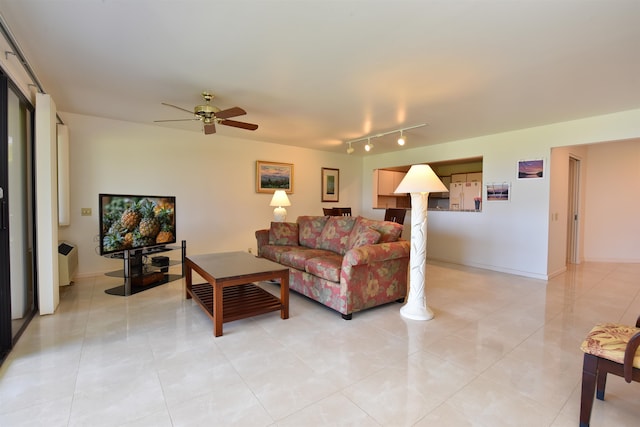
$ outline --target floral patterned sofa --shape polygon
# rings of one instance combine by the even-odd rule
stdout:
[[[407,294],[407,278],[410,250],[410,242],[400,239],[402,225],[393,222],[372,220],[363,217],[331,216],[299,216],[296,223],[272,222],[270,228],[256,231],[258,256],[280,263],[290,268],[290,288],[341,313],[343,318],[349,320],[354,312],[395,301],[402,301]]]

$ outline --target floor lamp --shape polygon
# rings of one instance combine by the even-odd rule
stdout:
[[[428,196],[430,192],[449,192],[447,188],[427,164],[413,165],[395,190],[395,193],[411,193],[411,232],[409,294],[406,303],[400,310],[401,315],[406,318],[416,320],[430,320],[435,316],[427,306],[425,292],[427,225],[427,208]]]

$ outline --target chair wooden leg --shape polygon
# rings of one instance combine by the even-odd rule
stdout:
[[[580,427],[588,427],[590,422],[591,413],[593,405],[595,389],[596,389],[596,379],[598,371],[598,357],[585,353],[584,357],[581,396],[580,419]],[[604,375],[606,378],[606,373]]]
[[[597,399],[602,400],[604,400],[604,398],[607,376],[607,372],[603,370],[598,370],[596,381],[597,381],[596,395]]]

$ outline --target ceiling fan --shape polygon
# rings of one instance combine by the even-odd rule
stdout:
[[[215,124],[218,124],[235,127],[253,131],[257,129],[259,125],[233,120],[229,120],[229,118],[246,114],[246,111],[239,107],[233,107],[228,109],[222,110],[215,106],[211,105],[211,101],[215,96],[207,91],[200,93],[205,101],[204,105],[196,105],[192,111],[167,103],[162,102],[162,104],[171,107],[193,114],[195,118],[186,119],[155,120],[155,122],[190,121],[198,120],[203,123],[205,134],[214,134],[216,130]]]

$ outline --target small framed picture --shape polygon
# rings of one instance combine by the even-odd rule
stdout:
[[[544,163],[543,159],[536,159],[532,160],[524,160],[518,161],[518,179],[540,179],[544,177]]]
[[[486,200],[490,202],[493,201],[510,201],[510,184],[506,182],[502,182],[498,183],[486,183]]]
[[[322,185],[322,189],[321,202],[339,202],[339,169],[327,168],[323,167],[321,171]]]
[[[290,194],[293,193],[294,165],[286,163],[280,163],[264,161],[256,161],[256,192],[261,193],[272,193],[276,190],[285,190],[285,192]]]

